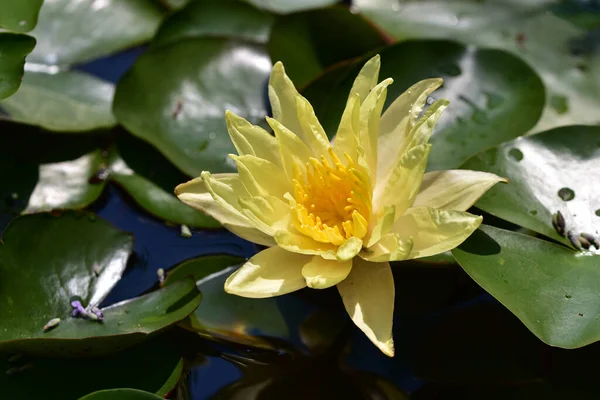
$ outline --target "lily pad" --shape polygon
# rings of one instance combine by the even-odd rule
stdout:
[[[381,50],[381,66],[380,79],[392,77],[395,83],[388,88],[386,106],[418,80],[434,77],[444,77],[444,86],[433,94],[434,99],[445,98],[450,99],[450,105],[439,120],[431,140],[433,146],[429,159],[428,170],[438,170],[456,168],[470,156],[482,150],[522,135],[533,127],[541,114],[544,104],[544,87],[536,73],[517,57],[499,50],[468,48],[455,42],[443,41],[411,41],[394,45]],[[313,105],[318,116],[326,131],[331,135],[335,132],[354,78],[364,63],[365,59],[331,69],[310,84],[303,92]]]
[[[36,25],[40,8],[42,6],[43,0],[19,0],[17,1],[3,1],[0,7],[0,26],[16,32],[27,32],[33,29]]]
[[[547,344],[563,348],[577,348],[600,340],[600,320],[598,316],[600,309],[600,299],[597,294],[600,290],[600,271],[597,257],[575,252],[561,245],[555,244],[529,236],[488,226],[483,226],[452,253],[463,268],[476,282],[496,298],[523,322],[528,329]]]
[[[361,56],[366,53],[378,47],[385,45],[383,38],[363,17],[350,12],[347,7],[339,6],[282,16],[276,20],[268,45],[269,54],[274,62],[282,61],[286,67],[286,72],[297,87],[302,87],[319,75],[328,67],[338,62]]]
[[[30,212],[57,209],[84,208],[99,197],[104,187],[103,183],[89,185],[88,180],[103,161],[97,148],[99,144],[99,137],[95,135],[79,135],[75,136],[54,134],[32,126],[3,121],[0,125],[0,130],[6,134],[0,135],[0,200],[0,215],[12,218],[23,211]],[[7,221],[3,221],[0,225],[4,229]]]
[[[189,225],[188,226],[208,228],[211,227],[215,228],[221,226],[217,221],[205,214],[179,201],[171,192],[167,192],[151,181],[142,176],[135,173],[114,150],[110,164],[110,180],[116,183],[128,192],[139,205],[148,212],[162,219],[179,224]]]
[[[249,299],[229,294],[224,291],[224,283],[228,276],[233,273],[239,264],[244,261],[241,257],[224,256],[206,256],[187,261],[179,265],[168,274],[164,284],[168,286],[188,276],[193,276],[199,289],[203,295],[203,304],[194,313],[188,322],[187,328],[200,332],[248,344],[257,344],[252,336],[270,336],[289,340],[289,330],[275,298],[257,299]]]
[[[539,73],[547,89],[547,103],[541,118],[532,131],[538,132],[559,126],[575,124],[598,124],[597,110],[600,105],[598,95],[598,52],[593,45],[595,39],[587,40],[585,30],[553,14],[554,2],[546,1],[486,1],[411,1],[399,3],[395,0],[359,0],[354,2],[357,11],[372,21],[397,40],[429,38],[434,39],[454,39],[467,44],[505,50],[523,59]],[[556,108],[556,99],[562,105]]]
[[[323,7],[338,3],[340,0],[298,0],[294,1],[284,0],[244,0],[258,8],[268,10],[276,13],[285,14]]]
[[[113,389],[109,390],[105,390],[93,393],[83,397],[79,400],[158,400],[163,399],[152,393],[142,391],[133,389]]]
[[[10,355],[0,352],[0,385],[6,398],[24,400],[52,399],[56,398],[71,400],[95,391],[125,387],[148,391],[163,397],[171,391],[181,376],[183,364],[180,354],[168,340],[168,336],[160,335],[128,349],[108,356],[85,358],[50,358],[30,356],[23,356],[18,361],[8,362]],[[10,375],[4,372],[13,369]],[[58,381],[66,384],[57,385]],[[26,367],[22,372],[17,370]]]
[[[481,153],[468,160],[461,168],[492,172],[509,179],[510,183],[492,188],[476,203],[478,207],[491,214],[565,243],[571,242],[565,235],[570,231],[576,236],[587,233],[600,239],[600,188],[597,183],[600,179],[600,127],[584,126],[570,126],[551,130],[534,135],[517,139]],[[559,234],[552,224],[553,214],[561,213],[565,221],[564,233]]]
[[[0,32],[0,57],[3,61],[0,64],[0,99],[8,97],[17,91],[21,83],[21,80],[24,72],[25,58],[33,49],[36,43],[35,39],[26,35]]]
[[[215,172],[233,171],[235,167],[227,155],[235,151],[225,127],[224,113],[227,108],[257,124],[266,114],[263,98],[264,86],[272,64],[260,45],[215,38],[198,38],[185,40],[151,49],[140,57],[133,67],[122,79],[117,86],[113,109],[118,121],[135,135],[151,143],[182,171],[191,176],[197,176],[204,170]]]
[[[153,36],[163,16],[163,12],[156,2],[141,0],[116,0],[110,1],[82,0],[54,0],[44,2],[40,12],[39,23],[32,33],[38,40],[38,44],[27,61],[32,63],[63,66],[95,59],[147,41]]]
[[[39,72],[26,72],[20,89],[16,94],[1,102],[0,106],[9,113],[13,120],[43,127],[50,130],[65,132],[78,132],[96,129],[112,127],[116,124],[111,108],[114,91],[114,86],[90,75],[74,71],[51,74]]]
[[[206,0],[202,1],[194,1],[189,3],[179,11],[175,12],[165,19],[152,42],[153,47],[184,38],[197,37],[224,37],[237,38],[264,44],[268,40],[274,18],[271,14],[257,9],[248,4],[238,0]]]

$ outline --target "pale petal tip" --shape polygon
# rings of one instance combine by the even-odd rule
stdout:
[[[387,356],[389,357],[393,357],[395,356],[395,352],[393,339],[391,339],[385,342],[375,343],[380,350]]]

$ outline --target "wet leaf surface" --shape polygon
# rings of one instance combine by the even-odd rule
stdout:
[[[49,74],[41,72],[26,72],[19,91],[9,98],[1,102],[0,106],[16,121],[39,126],[50,130],[75,133],[114,126],[116,122],[111,109],[115,86],[85,73],[71,71],[54,74]]]
[[[225,110],[229,109],[255,123],[261,121],[266,114],[262,93],[272,65],[262,46],[223,39],[199,38],[186,40],[152,49],[142,55],[133,67],[118,84],[113,109],[118,121],[135,135],[151,143],[182,171],[191,176],[198,176],[201,171],[221,172],[234,170],[232,162],[227,155],[235,151],[227,133],[224,118]]]
[[[600,340],[600,322],[599,318],[600,302],[596,294],[600,288],[600,271],[597,257],[581,253],[577,253],[561,245],[555,244],[525,235],[488,226],[483,226],[452,253],[463,268],[473,279],[512,312],[542,341],[553,346],[571,349],[584,346]]]
[[[576,237],[586,233],[600,240],[600,193],[597,183],[600,179],[600,172],[597,167],[600,163],[600,128],[589,126],[571,126],[551,130],[505,143],[498,147],[482,152],[465,163],[461,168],[487,171],[508,178],[510,182],[506,185],[498,185],[485,194],[476,206],[491,214],[570,245],[569,231]],[[564,219],[563,234],[559,233],[553,225],[553,217],[558,211]]]
[[[36,25],[40,8],[42,6],[43,0],[20,0],[18,1],[4,1],[0,6],[0,27],[6,28],[13,31],[20,32],[27,32],[33,29]]]

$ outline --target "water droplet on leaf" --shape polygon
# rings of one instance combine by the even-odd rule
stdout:
[[[569,110],[568,100],[566,96],[560,95],[554,95],[550,97],[549,102],[550,106],[559,114],[564,114],[568,112]]]
[[[524,157],[522,152],[518,149],[517,148],[513,148],[509,150],[508,155],[510,158],[516,161],[521,161],[523,158]]]
[[[561,188],[558,192],[558,196],[564,201],[569,201],[575,198],[575,193],[572,189],[568,188]]]

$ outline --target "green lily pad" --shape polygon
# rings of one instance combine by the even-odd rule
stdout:
[[[233,171],[235,167],[227,155],[235,151],[227,132],[224,117],[225,110],[229,109],[255,123],[259,122],[266,114],[263,98],[264,86],[271,68],[271,63],[262,46],[223,39],[209,38],[198,38],[185,40],[151,49],[143,54],[118,84],[114,101],[113,110],[119,122],[135,135],[151,143],[182,171],[191,176],[197,176],[204,170],[215,172]]]
[[[158,400],[163,399],[152,393],[142,391],[133,389],[113,389],[109,390],[105,390],[93,393],[83,397],[79,400]]]
[[[164,21],[153,40],[151,45],[160,45],[185,38],[196,37],[227,37],[243,39],[259,43],[266,43],[269,37],[274,18],[271,14],[257,9],[248,4],[238,0],[205,0],[191,2],[180,10],[172,14]]]
[[[99,305],[120,278],[132,247],[132,238],[89,213],[69,213],[57,217],[46,214],[25,215],[14,220],[3,235],[0,256],[0,318],[7,328],[0,332],[0,350],[35,354],[67,356],[101,354],[117,351],[142,340],[149,334],[176,323],[191,314],[199,304],[200,296],[192,280],[180,281],[177,285],[102,309],[106,320],[102,323],[70,317],[72,309],[70,302],[75,298],[80,298],[83,305]],[[43,328],[48,321],[59,317],[63,321],[54,329],[44,333]]]
[[[96,129],[112,127],[116,124],[111,108],[114,91],[113,85],[87,74],[74,71],[51,74],[37,72],[26,72],[20,89],[16,94],[1,102],[0,106],[9,113],[13,120],[43,127],[50,130],[65,132],[78,132]]]
[[[597,294],[600,290],[600,271],[597,257],[575,252],[565,247],[525,235],[488,226],[483,226],[452,253],[463,268],[475,281],[497,299],[522,321],[529,330],[547,344],[563,348],[577,348],[600,340],[600,299]]]
[[[49,65],[58,65],[63,66],[95,59],[144,42],[152,38],[163,16],[163,12],[156,2],[141,0],[118,0],[109,2],[90,0],[55,0],[45,2],[41,9],[39,22],[32,34],[38,41],[36,48],[28,58],[28,62]]]
[[[162,219],[179,224],[182,224],[195,227],[212,228],[221,227],[217,221],[205,214],[181,202],[174,196],[172,191],[168,192],[164,190],[156,184],[142,176],[135,173],[114,150],[110,164],[110,180],[116,183],[128,192],[139,205],[148,212]]]
[[[101,155],[97,148],[99,143],[97,135],[62,135],[49,133],[36,127],[4,121],[0,123],[0,130],[6,134],[0,135],[0,200],[0,216],[5,216],[10,219],[23,211],[28,212],[57,209],[84,208],[99,197],[104,187],[103,183],[89,184],[88,180],[102,163]],[[3,221],[0,226],[5,227],[7,221]]]
[[[432,77],[444,77],[444,86],[433,94],[434,99],[445,98],[450,99],[450,105],[440,119],[434,131],[431,141],[433,145],[429,159],[428,170],[437,170],[455,168],[475,153],[521,135],[533,127],[541,114],[544,104],[544,87],[538,75],[520,59],[503,51],[471,48],[453,42],[443,41],[411,41],[394,45],[381,50],[381,65],[380,80],[391,76],[395,83],[388,88],[386,105],[419,80]],[[350,89],[355,77],[366,60],[362,59],[353,63],[333,68],[311,83],[303,92],[313,105],[316,113],[327,132],[334,135]]]
[[[394,38],[400,41],[425,38],[436,39],[454,39],[466,44],[505,50],[523,59],[539,73],[547,89],[547,103],[541,118],[532,131],[538,132],[559,126],[575,124],[598,124],[598,117],[596,111],[600,106],[597,75],[599,70],[598,52],[594,50],[594,40],[585,40],[586,31],[555,15],[550,10],[551,1],[517,2],[508,0],[491,2],[475,1],[412,1],[399,3],[394,0],[359,0],[354,3],[356,10],[379,26]],[[556,108],[556,98],[561,106]]]
[[[36,44],[35,39],[26,35],[0,32],[0,57],[2,61],[0,64],[0,99],[8,97],[17,91],[20,85],[24,71],[25,57],[32,51]]]
[[[3,394],[6,398],[23,400],[56,399],[73,400],[95,391],[125,387],[148,391],[163,397],[172,390],[180,378],[183,367],[183,361],[179,353],[163,334],[123,351],[108,356],[84,358],[50,358],[30,356],[24,356],[14,362],[9,362],[9,354],[0,353],[0,382]],[[8,375],[4,372],[12,369],[12,373]],[[17,370],[26,367],[22,372]],[[66,382],[58,385],[57,382]]]
[[[491,189],[476,203],[478,207],[491,214],[568,244],[569,239],[558,233],[553,226],[552,220],[555,213],[560,212],[565,220],[565,234],[571,231],[576,237],[581,233],[587,233],[600,238],[600,188],[597,184],[600,178],[600,172],[597,167],[600,163],[600,127],[584,126],[570,126],[555,129],[509,142],[476,155],[465,163],[461,168],[493,172],[510,180],[509,185],[500,185]]]
[[[224,283],[227,278],[237,267],[244,260],[238,257],[226,256],[206,256],[184,262],[169,272],[165,281],[165,285],[170,285],[188,276],[193,276],[203,296],[203,304],[194,313],[188,322],[187,328],[203,333],[247,344],[258,344],[254,337],[258,335],[289,339],[290,332],[275,298],[255,299],[245,298],[226,293],[224,289]]]
[[[36,25],[40,8],[42,6],[43,0],[19,0],[17,1],[3,1],[0,7],[0,26],[16,32],[27,32],[33,29]]]
[[[329,6],[338,3],[340,0],[297,0],[293,1],[285,0],[244,0],[258,8],[268,10],[276,13],[285,14],[302,11]]]
[[[302,87],[319,75],[328,67],[338,62],[361,56],[366,53],[378,47],[385,45],[383,38],[364,18],[349,11],[347,7],[339,6],[282,16],[276,20],[268,45],[269,54],[274,62],[282,61],[286,68],[286,72],[297,87]]]

